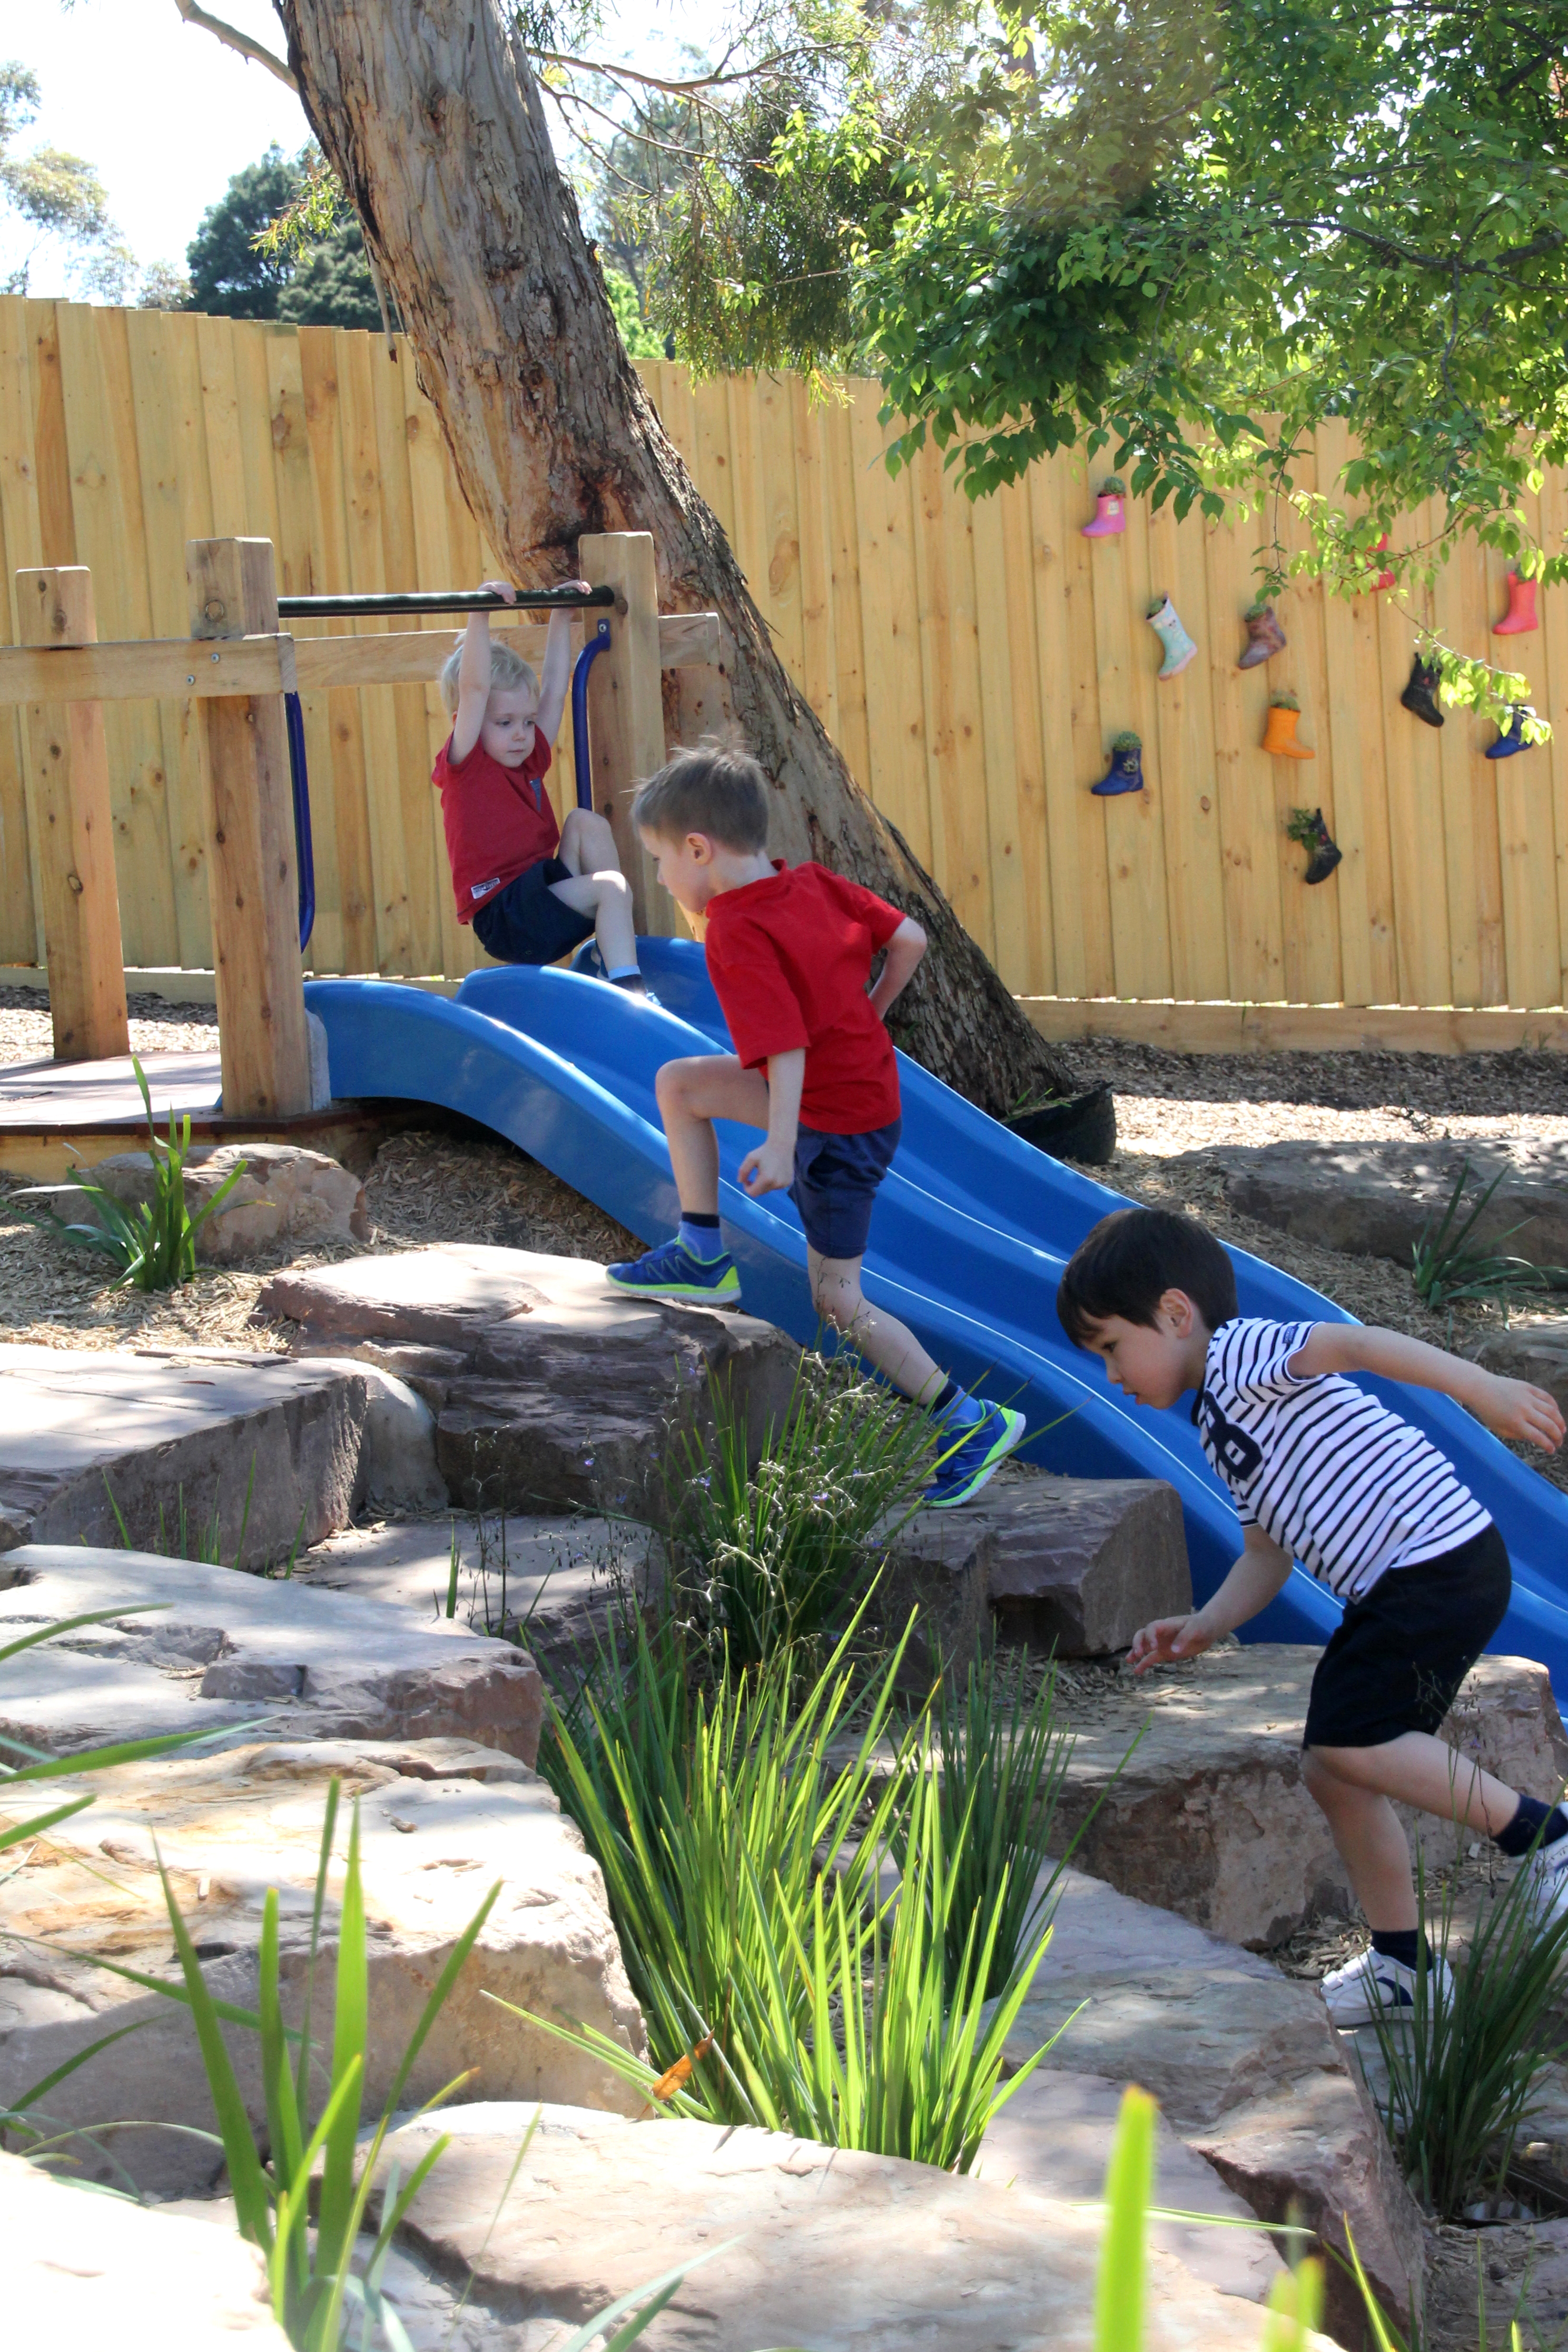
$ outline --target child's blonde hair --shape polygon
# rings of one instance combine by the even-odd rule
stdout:
[[[529,689],[538,697],[540,683],[533,667],[505,643],[492,639],[490,650],[490,693],[512,691],[520,688]],[[455,717],[459,697],[459,675],[463,650],[460,643],[441,668],[439,683],[443,702],[449,715]]]

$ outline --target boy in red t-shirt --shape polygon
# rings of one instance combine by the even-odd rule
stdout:
[[[472,614],[461,646],[441,670],[441,692],[455,726],[434,765],[459,922],[469,924],[489,955],[499,962],[538,965],[553,962],[595,935],[607,978],[632,993],[648,994],[638,967],[630,895],[607,820],[590,810],[572,808],[561,828],[542,786],[562,714],[570,668],[570,614],[558,609],[550,615],[542,679],[510,647],[492,643],[486,612]],[[512,585],[490,581],[482,586],[515,603]]]
[[[709,742],[679,753],[636,793],[632,814],[663,883],[688,915],[704,923],[706,961],[737,1053],[669,1061],[659,1069],[656,1088],[682,1211],[679,1235],[637,1260],[607,1268],[609,1281],[622,1292],[733,1306],[740,1300],[739,1275],[719,1235],[716,1118],[765,1129],[765,1140],[741,1161],[739,1181],[751,1197],[787,1187],[802,1221],[814,1306],[903,1393],[928,1406],[946,1432],[928,1504],[948,1507],[976,1494],[1025,1434],[1024,1415],[970,1396],[946,1376],[904,1324],[865,1301],[860,1277],[876,1191],[896,1150],[901,1127],[898,1066],[883,1020],[925,952],[922,928],[871,892],[811,862],[790,869],[768,857],[768,795],[763,771],[750,756]],[[885,950],[882,974],[868,993],[872,957]]]

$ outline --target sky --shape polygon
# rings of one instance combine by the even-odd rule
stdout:
[[[16,154],[45,143],[81,155],[95,164],[107,187],[115,221],[141,265],[167,261],[180,267],[205,209],[221,196],[232,173],[259,157],[273,141],[296,153],[309,134],[297,97],[262,68],[247,63],[200,28],[184,26],[169,0],[30,0],[26,10],[7,8],[8,25],[0,34],[0,59],[20,61],[37,74],[43,100],[39,115],[16,142]],[[677,32],[695,38],[713,0],[673,0],[646,32],[630,43],[616,38],[612,53],[625,58],[665,51]],[[277,51],[282,47],[280,27],[268,0],[210,0],[212,11]],[[42,297],[77,290],[66,283],[68,256],[46,247],[32,260],[28,290]],[[0,284],[17,268],[35,241],[8,211],[0,207]]]

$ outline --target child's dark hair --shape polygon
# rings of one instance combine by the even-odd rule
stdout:
[[[632,819],[640,831],[677,841],[692,832],[707,835],[725,848],[742,854],[766,851],[769,816],[768,782],[759,762],[740,744],[708,735],[694,747],[677,751],[663,768],[641,785],[632,802]]]
[[[1114,1316],[1137,1326],[1154,1327],[1158,1301],[1171,1288],[1182,1291],[1194,1301],[1210,1334],[1239,1313],[1234,1266],[1225,1248],[1193,1215],[1163,1210],[1129,1206],[1101,1219],[1073,1253],[1059,1285],[1056,1307],[1064,1330],[1077,1345],[1086,1346],[1094,1328]]]

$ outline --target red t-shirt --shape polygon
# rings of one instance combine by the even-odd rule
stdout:
[[[900,1092],[894,1045],[866,994],[873,954],[886,944],[904,919],[899,910],[868,890],[810,861],[790,868],[775,860],[775,876],[717,895],[706,908],[706,965],[740,1060],[747,1068],[761,1066],[772,1055],[804,1046],[806,1058],[800,1122],[824,1133],[861,1134],[886,1126],[900,1116]]]
[[[451,737],[436,757],[432,781],[440,793],[444,825],[459,922],[470,923],[475,910],[527,868],[557,854],[560,838],[559,823],[541,782],[551,762],[551,745],[536,728],[534,744],[519,768],[504,767],[476,743],[459,767],[450,762]]]

